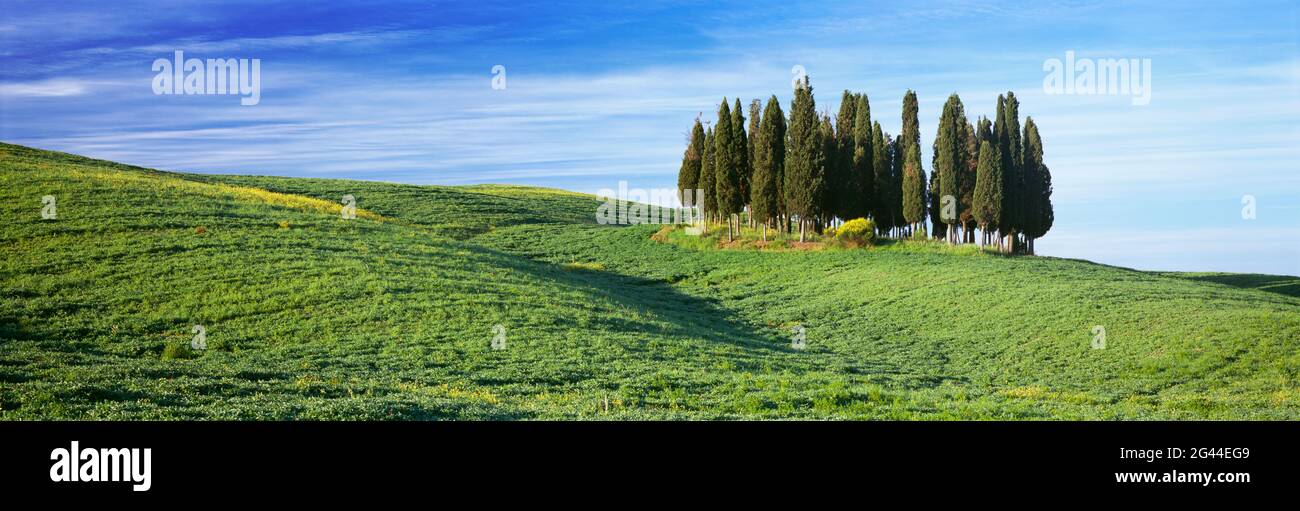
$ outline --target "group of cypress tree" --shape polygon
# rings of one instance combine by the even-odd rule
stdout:
[[[931,213],[933,231],[938,238],[941,228],[949,243],[976,243],[976,230],[982,233],[979,243],[984,246],[996,241],[998,249],[1007,252],[1033,253],[1033,242],[1051,228],[1054,217],[1050,196],[1052,192],[1050,171],[1043,161],[1042,141],[1032,118],[1027,118],[1022,130],[1018,114],[1019,103],[1013,92],[998,96],[995,119],[981,118],[975,126],[967,121],[961,99],[954,93],[944,105],[934,146]]]
[[[774,94],[764,105],[757,98],[750,103],[748,125],[739,98],[731,106],[725,97],[718,108],[717,121],[706,129],[698,118],[694,123],[677,180],[680,190],[703,189],[702,203],[708,221],[727,221],[729,242],[741,231],[742,213],[748,211],[748,224],[761,228],[764,242],[769,227],[786,233],[798,229],[800,242],[805,241],[808,228],[820,233],[823,228],[851,218],[871,217],[879,235],[897,237],[924,236],[928,218],[930,234],[949,243],[976,243],[978,229],[981,246],[995,242],[1000,250],[1033,254],[1033,241],[1047,232],[1053,223],[1050,171],[1043,162],[1042,140],[1031,117],[1021,129],[1014,93],[999,96],[995,119],[980,118],[977,125],[968,122],[961,99],[953,93],[944,105],[937,130],[929,179],[922,164],[916,92],[908,90],[903,99],[902,132],[895,140],[871,118],[868,96],[844,91],[836,118],[818,112],[807,76],[795,91],[788,120]]]

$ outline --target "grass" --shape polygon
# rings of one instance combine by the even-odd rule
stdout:
[[[720,249],[716,227],[701,237],[655,226],[596,226],[594,197],[553,190],[499,186],[441,187],[335,180],[167,173],[6,144],[0,146],[5,219],[0,231],[0,418],[7,419],[1124,419],[1300,419],[1300,300],[1296,277],[1142,272],[1067,259],[1001,256],[931,243],[883,242],[873,247],[796,247],[785,238],[759,248],[747,241]],[[339,199],[346,193],[357,197],[357,219],[341,219]],[[193,325],[205,326],[207,350],[188,350]],[[57,196],[58,219],[40,219],[43,195]],[[791,330],[803,325],[808,348],[791,350]],[[508,349],[491,350],[496,325],[504,327]],[[1106,349],[1091,349],[1093,328],[1106,330]]]

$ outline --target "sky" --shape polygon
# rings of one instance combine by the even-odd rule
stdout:
[[[3,141],[156,168],[196,172],[346,178],[421,184],[507,183],[546,186],[591,193],[627,182],[630,188],[673,188],[690,127],[697,115],[712,118],[721,99],[778,97],[788,113],[794,67],[801,66],[811,80],[819,111],[835,112],[843,89],[869,94],[873,117],[891,134],[900,131],[901,99],[909,88],[918,92],[923,161],[927,173],[938,116],[948,94],[959,93],[970,121],[994,113],[998,94],[1015,91],[1022,117],[1031,116],[1039,127],[1054,186],[1055,226],[1035,244],[1039,253],[1147,270],[1226,271],[1300,275],[1300,5],[1295,2],[876,2],[543,2],[192,2],[181,0],[154,3],[5,0],[0,20],[0,137]],[[155,59],[173,59],[177,50],[189,58],[260,59],[258,104],[244,106],[237,95],[154,94]],[[1050,59],[1066,60],[1068,51],[1078,60],[1135,59],[1150,69],[1149,95],[1133,89],[1098,95],[1054,93],[1045,86]]]

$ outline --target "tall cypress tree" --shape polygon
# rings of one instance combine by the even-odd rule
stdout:
[[[944,236],[943,230],[945,225],[941,220],[941,210],[938,175],[933,166],[929,176],[929,183],[927,189],[929,208],[930,230],[931,236],[938,239]]]
[[[702,124],[697,118],[692,129],[689,142],[684,154],[678,178],[678,185],[679,193],[692,193],[697,187],[699,179],[703,155],[703,147],[705,135]]]
[[[740,173],[739,163],[736,159],[737,153],[735,149],[736,138],[732,113],[725,97],[718,110],[718,119],[715,131],[715,192],[718,208],[717,213],[728,223],[728,240],[731,241],[734,237],[731,221],[731,215],[737,213],[739,209],[736,205],[739,194],[738,186]]]
[[[889,134],[885,133],[885,137],[890,146],[890,161],[891,229],[900,230],[906,225],[903,210],[903,179],[905,156],[904,149],[905,141],[901,138],[891,139]]]
[[[951,94],[944,105],[937,130],[934,148],[934,171],[938,176],[938,193],[940,194],[941,220],[946,226],[948,243],[952,243],[956,225],[959,221],[960,203],[957,199],[961,196],[960,181],[960,173],[965,164],[963,144],[964,122],[960,123],[960,101],[956,94]]]
[[[1003,171],[1003,196],[1002,219],[999,228],[1006,241],[1006,250],[1012,252],[1016,250],[1015,241],[1016,235],[1022,230],[1023,188],[1023,180],[1021,172],[1021,163],[1023,159],[1018,113],[1018,102],[1013,93],[1009,92],[1004,96],[999,95],[998,117],[995,121],[994,132],[999,141]]]
[[[1034,241],[1047,233],[1054,221],[1054,214],[1050,198],[1052,191],[1050,171],[1043,162],[1043,151],[1041,138],[1036,125],[1031,117],[1026,119],[1024,130],[1024,149],[1022,162],[1024,194],[1023,227],[1027,245],[1027,253],[1034,254]]]
[[[925,188],[926,184],[924,171],[921,166],[920,143],[908,144],[904,165],[902,190],[903,196],[903,216],[907,224],[914,228],[925,220],[926,207],[925,198]]]
[[[755,140],[754,149],[754,171],[751,183],[750,212],[755,221],[762,224],[763,241],[767,241],[766,234],[767,223],[777,217],[779,210],[778,178],[781,174],[781,168],[784,164],[784,114],[781,110],[778,99],[773,94],[766,106],[757,133],[751,133],[751,140]]]
[[[703,202],[705,218],[707,219],[716,217],[718,209],[715,190],[716,186],[716,136],[713,128],[709,127],[705,135],[704,152],[701,164],[701,169],[697,187],[703,191]]]
[[[992,140],[982,139],[980,143],[976,182],[973,199],[973,216],[987,241],[990,226],[995,226],[1001,220],[1002,190],[1002,177],[1000,156],[997,147]],[[986,124],[988,120],[981,120],[981,132]]]
[[[846,89],[842,95],[840,106],[835,122],[835,145],[834,172],[836,179],[828,184],[828,192],[835,196],[833,201],[835,208],[828,214],[848,221],[859,208],[860,199],[857,188],[854,164],[855,147],[854,140],[854,124],[856,120],[857,97]]]
[[[900,189],[900,197],[901,211],[899,223],[905,223],[912,226],[923,221],[927,204],[925,203],[926,187],[925,176],[920,153],[920,138],[918,113],[919,109],[916,93],[909,89],[903,98],[902,119],[902,129],[898,154],[902,167]],[[915,169],[908,168],[914,163],[910,160],[915,157]],[[915,174],[909,177],[909,173]]]
[[[915,92],[909,89],[905,94],[903,99],[902,122],[902,130],[900,137],[903,141],[905,151],[910,151],[910,146],[915,145],[919,146],[920,140],[918,114],[918,100]]]
[[[824,115],[819,129],[825,161],[824,166],[824,187],[817,211],[817,232],[820,233],[822,226],[829,223],[837,214],[837,210],[840,206],[839,202],[842,179],[840,172],[840,154],[833,123],[829,115]],[[832,174],[837,181],[831,181]]]
[[[776,198],[776,227],[780,228],[783,222],[788,232],[788,213],[785,196],[785,166],[788,141],[788,124],[786,115],[782,110],[778,99],[773,94],[769,99],[764,115],[776,115],[772,119],[774,127],[774,134],[769,142],[774,147],[773,166],[775,170]]]
[[[853,193],[857,194],[857,199],[853,201],[855,208],[849,217],[856,218],[865,218],[871,215],[872,208],[874,184],[872,122],[870,116],[870,108],[867,96],[864,92],[856,97],[855,118],[853,128],[853,140],[854,150],[852,163],[854,188]]]
[[[747,169],[747,173],[742,180],[742,194],[744,201],[748,206],[750,200],[755,161],[755,156],[761,116],[761,111],[763,107],[762,103],[760,99],[754,98],[749,105],[748,137],[747,146],[749,164]],[[751,221],[753,216],[751,212]]]
[[[890,187],[891,183],[889,153],[891,151],[878,121],[873,124],[872,135],[872,155],[873,189],[874,195],[872,203],[873,207],[872,212],[873,219],[879,231],[884,232],[892,225],[891,210],[892,199],[890,195]]]
[[[820,136],[820,127],[809,79],[805,76],[804,85],[795,89],[788,132],[788,141],[784,171],[784,190],[787,213],[799,216],[801,242],[806,241],[805,233],[808,220],[815,214],[823,189],[824,156]]]
[[[965,160],[960,168],[959,177],[961,195],[960,199],[962,210],[960,217],[963,231],[964,242],[975,243],[975,232],[977,224],[973,215],[973,196],[977,178],[978,153],[979,143],[977,139],[974,125],[965,119],[964,106],[960,121],[963,126],[962,135],[962,154]]]
[[[737,234],[739,234],[740,222],[739,214],[743,212],[748,199],[748,187],[747,182],[752,171],[748,138],[745,128],[746,121],[740,100],[736,98],[731,112],[732,118],[733,140],[732,144],[733,158],[736,163],[737,171],[734,184],[735,188],[734,206]]]

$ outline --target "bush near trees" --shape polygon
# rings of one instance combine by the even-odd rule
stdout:
[[[870,243],[874,239],[875,233],[875,225],[871,220],[864,218],[857,218],[845,222],[834,230],[833,235],[836,240]]]
[[[756,98],[749,103],[748,125],[740,98],[719,103],[716,122],[694,121],[678,175],[679,188],[705,190],[704,205],[708,222],[727,223],[728,241],[734,240],[744,227],[759,229],[766,242],[769,228],[783,234],[798,230],[800,243],[807,240],[807,232],[832,228],[837,238],[866,224],[875,238],[924,239],[929,235],[952,244],[971,243],[1009,253],[1034,254],[1034,241],[1047,234],[1054,222],[1050,168],[1044,163],[1043,143],[1037,124],[1029,117],[1021,126],[1018,100],[1012,91],[997,97],[995,116],[970,123],[959,95],[951,93],[940,112],[928,175],[923,163],[919,127],[919,101],[911,89],[903,96],[902,123],[898,138],[891,137],[872,116],[868,95],[844,90],[836,116],[818,113],[809,77],[795,86],[788,116],[774,94],[764,103]]]

